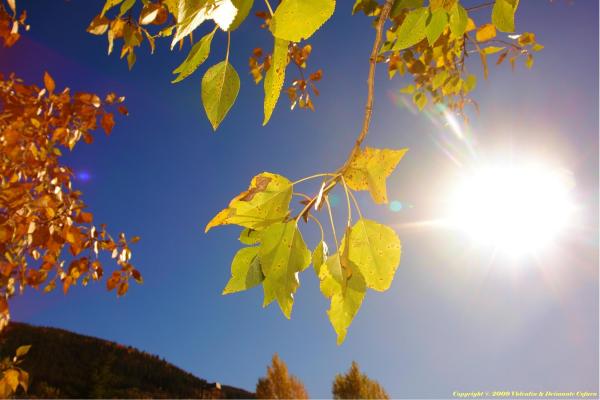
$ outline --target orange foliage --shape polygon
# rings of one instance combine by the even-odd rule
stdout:
[[[108,135],[114,126],[114,115],[108,108],[117,108],[121,114],[127,114],[122,98],[111,92],[103,99],[92,93],[71,93],[68,88],[59,92],[52,77],[46,73],[43,78],[44,88],[27,84],[12,75],[7,78],[0,74],[0,331],[9,320],[8,299],[17,292],[21,294],[27,286],[52,291],[58,283],[65,293],[80,280],[84,286],[91,280],[100,280],[103,274],[102,264],[98,257],[101,251],[109,252],[119,266],[106,283],[109,290],[116,289],[119,296],[126,293],[131,275],[138,283],[142,281],[141,275],[130,263],[131,253],[129,245],[139,239],[127,240],[122,232],[116,241],[107,233],[104,225],[93,225],[93,215],[86,211],[80,192],[72,188],[73,172],[59,161],[63,150],[72,150],[82,138],[87,144],[93,142],[92,132],[100,125]],[[66,256],[62,252],[68,249]]]

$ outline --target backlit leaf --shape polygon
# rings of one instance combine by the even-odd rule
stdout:
[[[418,43],[426,37],[426,25],[429,14],[428,8],[424,7],[410,11],[407,15],[402,23],[399,27],[396,32],[397,39],[392,49],[395,50],[402,50],[412,46]]]
[[[17,348],[16,353],[15,353],[17,357],[22,357],[26,355],[29,351],[31,347],[31,345],[25,345]]]
[[[391,17],[395,17],[399,15],[404,9],[412,9],[417,8],[423,6],[424,0],[395,0],[392,7],[390,14]]]
[[[489,46],[482,49],[483,52],[488,55],[492,54],[497,53],[505,49],[505,47],[491,46]]]
[[[216,130],[234,103],[238,94],[240,86],[240,80],[236,71],[230,63],[226,61],[222,61],[207,70],[202,79],[201,92],[203,104],[208,118],[214,130]]]
[[[335,0],[283,0],[276,9],[270,24],[270,29],[275,37],[284,40],[296,42],[307,39],[311,36],[332,16],[336,4]]]
[[[492,24],[484,24],[477,29],[476,36],[476,40],[479,42],[483,42],[488,41],[496,37],[496,29],[494,25]]]
[[[304,241],[295,221],[290,221],[286,223],[282,222],[273,224],[266,228],[263,233],[259,253],[260,264],[265,278],[263,282],[264,296],[263,307],[269,304],[276,299],[285,317],[290,318],[294,299],[293,295],[300,284],[296,274],[307,267],[311,261],[311,254]]]
[[[433,45],[443,32],[448,24],[448,13],[442,8],[440,8],[430,13],[431,14],[426,27],[426,36],[430,45]]]
[[[205,36],[192,47],[186,58],[181,65],[172,72],[179,75],[171,83],[176,83],[181,81],[190,75],[208,58],[210,51],[211,43],[214,36],[215,30],[205,35]]]
[[[260,262],[258,256],[259,247],[247,247],[239,250],[234,257],[231,267],[231,277],[223,291],[223,294],[228,294],[246,290],[256,286],[264,280],[264,276],[262,272]]]
[[[496,27],[499,30],[503,32],[515,32],[515,24],[514,19],[517,8],[519,4],[519,0],[496,0],[493,7],[492,14],[492,22]]]
[[[386,178],[393,172],[397,165],[408,149],[395,150],[389,149],[379,149],[367,147],[352,160],[348,168],[343,175],[348,187],[354,190],[369,190],[374,201],[377,204],[387,203]]]
[[[456,2],[451,9],[450,14],[449,23],[451,32],[454,37],[459,37],[463,36],[467,29],[468,19],[469,21],[467,12],[462,5],[458,2]]]
[[[285,79],[285,73],[288,62],[288,49],[289,41],[275,38],[274,45],[273,55],[271,59],[271,65],[266,74],[264,82],[264,90],[265,94],[264,103],[264,116],[263,125],[267,124],[275,107],[281,92]]]
[[[292,183],[286,178],[280,175],[264,172],[254,177],[247,191],[241,193],[230,202],[228,207],[215,216],[207,225],[205,230],[206,232],[215,226],[229,224],[236,224],[247,228],[256,229],[262,229],[276,222],[282,221],[289,214],[289,206],[292,195]]]
[[[394,230],[389,227],[367,219],[360,219],[350,230],[348,248],[348,257],[351,263],[356,266],[363,276],[368,287],[378,291],[386,291],[390,286],[400,261],[401,251],[401,246],[400,241]]]
[[[344,291],[335,293],[331,298],[331,303],[330,308],[327,312],[332,325],[337,334],[337,345],[342,344],[347,334],[347,330],[361,306],[366,293],[366,286],[363,276],[359,273],[354,273],[348,280]]]
[[[422,92],[418,92],[414,94],[413,98],[413,102],[418,108],[421,112],[424,109],[427,104],[428,100],[427,96]]]
[[[240,233],[239,240],[240,242],[247,245],[253,245],[260,242],[260,231],[252,229],[246,228]]]
[[[233,22],[237,13],[237,9],[231,0],[179,0],[177,16],[177,29],[171,43],[171,48],[173,48],[177,42],[184,38],[192,32],[205,21],[211,19],[223,30],[227,30]]]
[[[346,285],[346,278],[343,272],[341,264],[341,259],[338,252],[328,257],[327,260],[321,266],[319,269],[320,289],[325,297],[330,298],[337,293],[341,293],[344,289]]]
[[[229,27],[227,31],[232,31],[236,30],[245,19],[248,15],[253,5],[254,0],[232,0],[233,5],[237,8],[237,12],[233,21]]]
[[[327,246],[324,241],[320,241],[313,252],[312,258],[313,264],[317,277],[319,276],[319,272],[321,267],[328,258],[327,250]]]

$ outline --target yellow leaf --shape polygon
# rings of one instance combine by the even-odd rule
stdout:
[[[488,41],[496,37],[496,27],[492,24],[486,24],[479,27],[476,33],[476,40],[479,42],[483,42]]]
[[[262,229],[276,222],[281,221],[288,215],[289,209],[289,205],[292,195],[292,183],[286,178],[280,175],[264,172],[254,177],[247,191],[241,193],[230,202],[228,207],[220,212],[206,225],[205,232],[216,226],[230,224],[235,224],[252,229]]]
[[[19,384],[19,371],[15,369],[9,369],[4,372],[3,380],[5,381],[12,390],[14,392],[17,388]]]
[[[343,175],[348,187],[354,190],[369,190],[374,201],[377,204],[387,203],[386,179],[394,170],[408,149],[393,150],[391,149],[379,149],[367,147],[357,155],[356,155]]]

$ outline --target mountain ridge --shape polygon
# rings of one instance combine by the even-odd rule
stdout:
[[[25,357],[21,367],[30,373],[30,388],[27,394],[20,392],[16,396],[26,398],[255,398],[254,393],[231,386],[208,382],[152,354],[111,341],[58,328],[35,326],[20,322],[11,322],[0,335],[0,357],[12,357],[17,347],[24,345],[32,345],[30,352]]]

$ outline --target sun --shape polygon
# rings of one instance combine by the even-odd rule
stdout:
[[[567,225],[573,210],[570,194],[573,185],[568,175],[563,171],[537,164],[520,165],[509,164],[505,165],[480,166],[461,178],[450,196],[450,220],[452,225],[468,234],[476,243],[487,246],[492,246],[497,250],[513,255],[539,251],[552,242]]]

